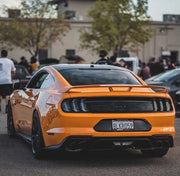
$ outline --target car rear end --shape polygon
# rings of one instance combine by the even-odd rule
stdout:
[[[46,149],[64,149],[69,151],[92,150],[97,150],[123,148],[131,148],[140,149],[144,153],[150,153],[156,156],[161,156],[165,155],[170,147],[173,147],[173,142],[175,134],[174,122],[175,120],[175,112],[173,102],[166,89],[162,87],[152,86],[147,86],[143,81],[130,71],[126,69],[117,67],[97,65],[87,65],[65,66],[62,65],[58,66],[53,66],[59,75],[58,80],[61,85],[65,85],[59,92],[61,96],[58,106],[58,114],[55,110],[53,115],[49,116],[44,122],[46,125],[44,136]]]
[[[103,86],[78,86],[72,87],[64,93],[63,97],[59,105],[59,109],[60,117],[56,124],[57,128],[50,129],[47,132],[51,139],[48,141],[50,145],[56,148],[64,148],[69,151],[89,150],[100,149],[128,148],[145,149],[153,149],[173,147],[173,141],[175,133],[174,125],[175,113],[173,103],[167,92],[164,88],[155,88],[160,89],[160,92],[152,91],[155,87],[151,86],[127,86],[105,85]]]

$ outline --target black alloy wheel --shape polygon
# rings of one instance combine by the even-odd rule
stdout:
[[[158,149],[146,150],[142,150],[140,151],[144,154],[143,155],[150,157],[162,157],[168,153],[169,148],[162,148]]]
[[[15,135],[15,131],[13,119],[12,110],[11,105],[9,100],[7,107],[7,132],[9,137],[14,137]]]
[[[44,143],[42,133],[39,117],[37,111],[35,111],[33,115],[32,131],[32,152],[34,157],[38,159],[41,159],[43,155],[44,151],[43,153]]]

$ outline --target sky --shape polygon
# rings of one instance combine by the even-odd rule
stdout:
[[[148,13],[152,18],[152,20],[157,21],[162,21],[162,18],[163,14],[180,14],[180,0],[148,0],[148,6],[149,8]],[[15,8],[19,6],[21,0],[0,0],[0,8],[3,5],[5,5],[11,8]]]
[[[180,16],[180,0],[148,0],[148,9],[149,7],[148,13],[152,18],[153,20],[158,21],[162,21],[162,18],[163,14],[179,14]]]

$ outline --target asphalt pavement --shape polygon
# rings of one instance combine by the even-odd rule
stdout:
[[[132,150],[117,152],[95,152],[73,153],[50,153],[42,160],[37,160],[33,158],[30,145],[25,142],[17,137],[13,138],[8,138],[7,134],[6,125],[6,113],[0,113],[0,176],[122,176],[180,176],[180,118],[176,118],[176,124],[175,122],[176,130],[175,147],[170,149],[167,155],[161,158],[148,158],[143,156],[140,151],[136,150]]]

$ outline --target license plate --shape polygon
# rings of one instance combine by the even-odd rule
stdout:
[[[134,129],[134,123],[132,119],[132,121],[128,120],[112,120],[112,129],[116,131],[129,131]]]

